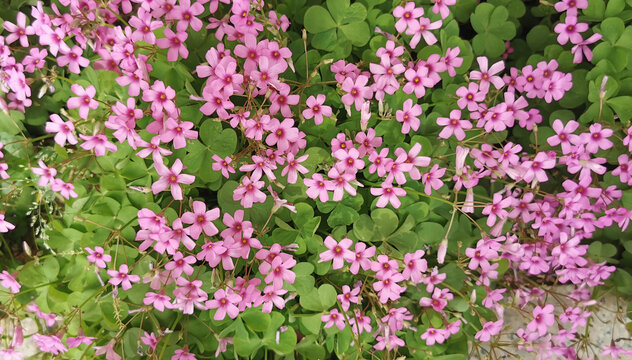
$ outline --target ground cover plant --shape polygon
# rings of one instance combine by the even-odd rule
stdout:
[[[350,0],[56,0],[45,2],[13,0],[2,11],[0,42],[0,240],[0,358],[5,359],[204,359],[267,358],[416,359],[518,358],[517,351],[542,359],[590,359],[632,356],[630,338],[613,336],[610,344],[594,344],[590,336],[603,295],[632,296],[632,229],[632,158],[632,0],[426,0],[420,1]],[[508,310],[520,314],[526,325],[512,330],[504,321]],[[627,323],[628,310],[614,308],[616,321]]]

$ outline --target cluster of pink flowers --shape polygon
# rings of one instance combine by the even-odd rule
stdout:
[[[173,310],[189,315],[198,310],[214,310],[214,320],[233,319],[248,308],[261,306],[263,313],[282,308],[296,296],[283,287],[296,281],[294,245],[266,244],[270,238],[256,231],[243,209],[230,213],[186,197],[182,185],[192,185],[197,177],[186,173],[182,160],[165,158],[199,137],[192,121],[183,120],[175,90],[160,80],[152,80],[150,57],[138,51],[140,42],[165,51],[168,62],[188,58],[187,30],[199,31],[204,24],[199,18],[206,6],[213,15],[222,2],[229,10],[223,19],[208,19],[219,44],[211,48],[194,73],[206,81],[200,96],[191,95],[189,100],[200,101],[202,114],[216,117],[241,132],[250,145],[236,156],[213,155],[212,169],[226,178],[240,178],[232,198],[247,210],[273,196],[273,213],[283,206],[296,212],[292,204],[278,196],[272,185],[282,187],[279,176],[291,184],[305,185],[308,198],[336,202],[357,194],[358,188],[368,184],[376,206],[399,208],[408,181],[420,181],[428,197],[447,187],[465,198],[452,209],[467,214],[475,213],[474,188],[483,179],[505,184],[482,209],[489,229],[475,245],[464,250],[469,260],[467,278],[487,292],[482,306],[493,310],[497,320],[484,322],[474,338],[488,343],[503,330],[503,289],[492,289],[492,281],[498,278],[501,259],[517,274],[556,276],[560,283],[576,285],[572,306],[545,305],[544,292],[534,288],[514,290],[520,306],[532,314],[526,327],[517,331],[522,348],[567,357],[573,350],[570,344],[591,313],[589,288],[602,284],[616,268],[588,259],[586,240],[597,230],[615,224],[625,231],[632,217],[632,211],[617,205],[623,194],[614,185],[603,189],[593,177],[607,173],[606,159],[598,154],[613,147],[614,131],[597,123],[581,131],[579,122],[555,120],[548,145],[562,149],[529,153],[520,145],[509,141],[499,145],[458,143],[453,168],[444,164],[444,158],[421,157],[422,145],[390,149],[370,126],[372,101],[376,101],[380,114],[400,122],[403,135],[418,133],[423,110],[417,100],[406,99],[393,117],[384,107],[386,96],[401,91],[420,99],[446,75],[454,77],[463,63],[459,48],[446,48],[445,55],[433,54],[416,62],[410,61],[404,47],[391,37],[376,53],[380,62],[368,64],[368,71],[339,59],[330,66],[347,113],[360,112],[360,129],[356,134],[340,132],[331,141],[331,158],[318,165],[325,173],[312,172],[305,166],[307,138],[295,119],[301,98],[280,76],[293,68],[292,53],[281,41],[257,38],[265,31],[279,35],[288,28],[290,20],[271,11],[262,18],[263,1],[252,1],[126,0],[111,2],[106,9],[94,1],[61,0],[69,13],[48,15],[40,4],[32,8],[30,25],[25,14],[19,12],[16,23],[4,22],[7,37],[0,37],[0,89],[9,101],[0,98],[1,109],[23,111],[32,104],[28,74],[36,72],[45,80],[44,90],[54,91],[43,70],[51,57],[73,74],[92,64],[84,54],[90,47],[100,58],[92,63],[94,68],[114,72],[119,86],[126,87],[128,98],[109,105],[107,121],[97,121],[104,109],[95,87],[72,84],[66,107],[78,116],[52,114],[45,128],[59,146],[75,145],[99,158],[127,143],[141,159],[150,156],[158,176],[150,190],[182,203],[178,217],[169,222],[163,212],[144,208],[138,211],[137,249],[164,255],[147,274],[138,273],[134,266],[114,261],[103,247],[84,248],[100,279],[103,269],[115,297],[142,282],[150,285],[138,309]],[[348,269],[353,274],[367,275],[366,281],[343,286],[337,297],[341,310],[333,309],[321,316],[325,328],[350,326],[354,334],[373,333],[376,351],[405,346],[402,333],[414,329],[412,312],[397,302],[408,290],[422,293],[419,308],[440,314],[444,327],[425,325],[420,337],[428,345],[441,344],[461,330],[462,322],[447,306],[456,296],[445,282],[447,275],[428,263],[423,249],[396,258],[362,242],[326,236],[320,262],[332,261],[334,270]],[[469,131],[483,134],[508,130],[516,125],[532,131],[543,119],[537,109],[528,109],[527,99],[560,100],[572,86],[572,75],[559,71],[556,60],[511,69],[502,77],[505,63],[478,57],[479,70],[469,73],[469,82],[456,90],[456,107],[448,115],[437,118],[441,139],[465,140]],[[408,43],[415,49],[422,38],[428,46],[438,42],[435,34],[457,0],[435,0],[431,11],[443,19],[432,22],[413,1],[394,8],[396,31],[412,37]],[[573,43],[574,62],[593,58],[588,45],[602,38],[599,34],[583,39],[588,24],[578,23],[577,10],[586,8],[587,0],[563,0],[554,7],[567,15],[555,28],[559,44]],[[80,334],[62,341],[61,334],[32,336],[40,351],[57,355],[97,339]],[[32,169],[41,187],[49,186],[67,200],[78,197],[72,184],[59,179],[57,170],[41,161]],[[248,273],[212,283],[213,291],[208,293],[195,273],[202,265],[233,272],[239,259],[248,260]],[[319,125],[334,114],[325,94],[309,95],[300,116]],[[548,181],[553,169],[575,175],[562,183],[564,191],[542,197],[538,186]],[[623,153],[611,175],[632,186],[632,159]],[[388,312],[380,318],[367,312],[361,301],[370,292]],[[37,37],[42,49],[34,48],[19,62],[11,55],[10,43],[26,47]],[[21,287],[13,275],[4,270],[0,275],[0,286],[17,295]],[[119,360],[114,339],[94,349],[109,360]],[[27,309],[52,327],[56,318],[32,304]],[[144,333],[140,340],[153,351],[164,334]],[[196,359],[186,345],[174,352],[173,360]],[[445,263],[448,240],[447,234],[437,250],[437,264]],[[16,228],[0,213],[0,234]],[[364,170],[378,177],[380,185],[363,183]],[[9,349],[0,350],[0,355],[9,356],[21,342],[19,333]],[[220,338],[216,356],[225,351],[232,338]],[[115,26],[121,14],[129,14],[129,26]],[[7,164],[0,161],[0,178],[9,179]],[[632,126],[622,141],[632,150]],[[603,349],[605,355],[625,352],[614,346]],[[137,125],[144,116],[152,118],[144,129]],[[155,30],[163,28],[164,37],[156,39]],[[222,41],[237,42],[233,50]],[[235,96],[249,99],[241,106]],[[110,141],[109,131],[120,145]],[[538,241],[522,242],[526,236]]]

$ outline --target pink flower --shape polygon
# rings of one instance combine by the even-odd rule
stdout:
[[[115,339],[112,339],[109,343],[103,346],[95,346],[94,349],[96,350],[95,355],[101,355],[105,354],[106,358],[106,360],[121,360],[121,356],[116,353],[114,349],[114,347],[116,344]]]
[[[287,164],[285,168],[283,168],[281,175],[283,176],[287,175],[288,183],[293,184],[297,182],[298,176],[298,172],[305,174],[310,171],[299,163],[303,162],[310,156],[307,154],[303,155],[295,159],[295,155],[291,153],[288,153],[286,158]]]
[[[204,202],[200,201],[193,201],[193,212],[185,212],[181,218],[183,223],[192,225],[186,229],[187,233],[195,239],[199,237],[202,231],[208,236],[212,236],[218,234],[218,228],[211,222],[219,218],[220,212],[219,208],[216,208],[206,211],[206,206]]]
[[[397,283],[404,280],[404,277],[399,273],[395,271],[388,271],[384,272],[381,272],[375,276],[377,281],[373,283],[373,289],[378,293],[379,299],[381,303],[386,304],[390,300],[395,301],[400,298],[400,294],[406,290],[406,287],[399,286]]]
[[[362,286],[355,286],[353,290],[347,285],[343,285],[342,290],[342,294],[337,295],[337,298],[340,303],[342,308],[345,312],[349,310],[350,304],[351,303],[359,304],[359,299],[358,295],[360,292]]]
[[[154,165],[159,176],[158,180],[152,184],[152,191],[154,195],[159,193],[165,190],[169,187],[174,200],[182,200],[183,198],[182,190],[179,184],[192,184],[195,180],[195,176],[186,174],[181,174],[181,171],[185,168],[180,159],[176,159],[171,169],[167,168],[162,161],[155,162]]]
[[[461,120],[461,110],[451,110],[449,118],[441,117],[437,118],[437,124],[441,126],[445,126],[442,130],[439,135],[440,138],[447,139],[453,135],[460,141],[464,139],[466,135],[464,129],[471,129],[472,125],[470,121],[466,120]]]
[[[148,142],[141,142],[140,146],[146,148],[139,151],[136,155],[142,158],[146,158],[150,154],[152,154],[152,158],[154,162],[158,162],[163,161],[161,156],[167,156],[173,153],[169,150],[159,147],[160,143],[160,136],[155,136]]]
[[[404,266],[404,270],[402,271],[402,275],[406,281],[409,279],[416,284],[421,282],[423,275],[421,274],[427,272],[427,261],[422,258],[426,253],[422,250],[418,250],[413,253],[406,253],[403,260]]]
[[[355,80],[348,76],[344,81],[341,88],[347,93],[341,97],[341,100],[345,106],[349,107],[355,103],[355,107],[356,111],[361,111],[365,99],[369,100],[373,97],[373,92],[370,87],[366,85],[369,79],[368,76],[360,75]]]
[[[533,311],[532,314],[534,318],[527,326],[527,330],[533,332],[538,332],[539,335],[542,336],[547,333],[549,327],[555,323],[554,306],[548,303],[545,307],[536,306]]]
[[[408,82],[404,86],[402,89],[404,93],[409,94],[414,93],[416,97],[420,98],[424,96],[426,87],[431,88],[434,84],[433,80],[429,76],[428,67],[424,66],[418,66],[417,69],[410,68],[405,71],[404,76]]]
[[[381,188],[371,188],[370,193],[375,196],[380,196],[376,204],[377,207],[382,208],[386,206],[389,202],[396,210],[401,205],[401,201],[397,197],[405,196],[407,192],[403,189],[393,187],[392,182],[385,182],[387,181],[381,183]]]
[[[18,12],[17,17],[17,24],[14,24],[8,21],[4,21],[3,25],[4,29],[12,34],[7,35],[5,39],[6,43],[10,44],[19,39],[21,46],[25,48],[29,46],[28,39],[28,35],[34,35],[35,33],[33,26],[26,26],[26,16],[23,12]]]
[[[80,74],[80,67],[87,67],[91,62],[86,58],[81,56],[83,52],[79,46],[75,45],[67,52],[62,51],[62,55],[57,57],[57,62],[59,66],[64,66],[68,65],[69,71],[76,74]]]
[[[574,56],[573,63],[578,64],[582,62],[582,55],[585,56],[587,61],[592,61],[593,57],[593,53],[588,46],[602,39],[602,35],[598,33],[595,33],[588,38],[578,43],[572,47],[571,52]]]
[[[93,343],[94,340],[96,340],[96,337],[88,337],[83,334],[83,331],[79,330],[79,334],[75,337],[69,337],[65,340],[69,348],[74,348],[79,346],[83,344],[89,345]]]
[[[418,116],[422,114],[422,107],[418,104],[413,104],[412,99],[407,99],[403,105],[403,110],[396,110],[396,121],[403,123],[401,132],[404,134],[408,134],[411,128],[416,132],[419,128],[420,122]]]
[[[557,40],[559,44],[564,45],[570,40],[572,44],[580,44],[583,40],[581,33],[587,31],[589,27],[587,23],[577,23],[577,16],[566,16],[565,23],[560,23],[555,26],[554,31],[559,34]]]
[[[601,124],[597,124],[590,125],[590,133],[584,133],[579,136],[580,141],[586,145],[586,150],[590,153],[596,153],[601,149],[606,150],[611,148],[613,144],[608,138],[613,135],[613,130],[609,129],[603,129]]]
[[[354,260],[354,253],[349,249],[353,243],[349,238],[344,238],[338,242],[331,236],[327,236],[324,241],[324,245],[326,246],[328,250],[320,253],[320,258],[319,262],[329,261],[333,260],[333,265],[332,267],[334,270],[342,268],[344,264],[344,261],[351,262]]]
[[[94,250],[88,247],[84,248],[89,254],[87,260],[91,263],[95,263],[97,267],[105,269],[106,267],[106,263],[111,261],[112,259],[110,255],[104,254],[104,250],[101,246],[96,246]]]
[[[183,271],[187,275],[192,275],[194,270],[192,266],[196,261],[195,257],[191,256],[185,256],[179,251],[173,255],[173,259],[165,265],[165,270],[171,271],[171,275],[174,279],[180,277]]]
[[[78,195],[74,190],[75,188],[73,184],[64,182],[64,181],[56,177],[51,184],[51,190],[56,191],[54,192],[59,192],[61,196],[68,200],[72,197],[77,199]]]
[[[270,100],[271,104],[269,108],[268,108],[270,115],[275,115],[280,110],[282,115],[286,117],[292,117],[292,112],[289,105],[297,105],[300,99],[300,95],[296,94],[289,95],[289,87],[284,88],[284,89],[277,92],[273,92],[270,96]],[[292,122],[293,125],[293,119]]]
[[[158,20],[153,20],[152,14],[148,11],[143,8],[139,8],[138,11],[137,16],[135,15],[130,18],[129,23],[135,30],[130,37],[132,41],[137,42],[142,40],[152,45],[156,43],[156,37],[153,31],[163,26],[163,22]]]
[[[47,167],[45,163],[41,160],[38,161],[39,168],[31,168],[32,172],[36,175],[41,176],[38,182],[38,186],[43,187],[50,183],[52,183],[57,173],[57,169]]]
[[[305,193],[311,198],[314,199],[319,198],[322,203],[329,201],[329,196],[328,191],[334,189],[333,185],[330,180],[325,180],[322,175],[318,173],[314,173],[311,179],[303,179],[304,183],[308,188]]]
[[[156,347],[158,344],[159,340],[158,340],[153,332],[149,333],[148,334],[145,330],[143,336],[139,339],[141,340],[143,344],[147,345],[152,350],[150,351],[155,351]]]
[[[264,186],[264,182],[257,180],[252,180],[246,175],[242,180],[241,184],[234,190],[233,195],[233,200],[236,201],[240,200],[240,204],[245,208],[251,208],[254,203],[261,203],[265,202],[266,196],[260,189]]]
[[[374,256],[376,251],[375,245],[367,248],[365,243],[361,242],[357,242],[355,245],[355,249],[352,258],[351,262],[350,271],[353,274],[357,274],[361,266],[364,271],[371,269],[371,262],[370,258]]]
[[[432,9],[433,13],[442,15],[441,16],[443,20],[444,19],[449,15],[449,10],[448,6],[454,5],[456,4],[456,0],[430,0],[435,3]]]
[[[281,288],[283,285],[283,281],[293,284],[295,280],[296,276],[294,272],[289,270],[296,265],[296,261],[291,257],[276,256],[270,263],[270,271],[267,275],[264,280],[268,284],[273,284],[277,288]]]
[[[164,290],[161,290],[160,293],[148,292],[145,294],[145,298],[143,300],[143,304],[147,306],[152,305],[157,311],[163,312],[165,308],[170,309],[172,307],[169,296],[164,295]]]
[[[314,96],[310,96],[306,101],[307,109],[303,110],[302,114],[305,119],[310,119],[314,118],[315,124],[318,125],[322,124],[323,120],[323,115],[328,117],[332,116],[332,108],[329,106],[323,105],[326,98],[324,94],[318,94],[315,99]]]
[[[151,110],[155,113],[162,112],[163,109],[170,113],[175,113],[176,108],[174,103],[172,100],[175,98],[176,94],[175,90],[169,86],[165,86],[164,82],[157,79],[151,87],[143,92],[142,100],[146,102],[151,102]]]
[[[511,206],[513,199],[509,197],[505,198],[499,193],[495,193],[493,197],[493,203],[486,206],[481,213],[488,216],[486,224],[491,227],[496,223],[497,217],[501,220],[505,219],[509,213],[504,208]]]
[[[236,305],[243,300],[241,296],[229,290],[228,292],[223,289],[220,289],[215,292],[213,300],[209,300],[206,302],[206,306],[209,310],[212,309],[217,309],[217,310],[213,318],[217,321],[222,320],[226,317],[226,313],[232,319],[236,318],[239,313],[239,311]]]
[[[178,149],[186,147],[186,139],[197,139],[198,135],[198,131],[191,130],[195,124],[189,121],[177,121],[169,117],[164,124],[166,131],[161,133],[160,140],[165,143],[172,141],[174,145],[174,149]]]
[[[460,97],[457,101],[457,104],[460,109],[464,109],[467,108],[470,112],[478,110],[478,103],[484,101],[487,93],[487,91],[479,90],[479,85],[470,81],[467,88],[463,86],[456,90],[456,95]]]
[[[189,52],[184,43],[188,36],[186,32],[179,30],[175,34],[171,29],[167,27],[164,31],[165,38],[158,39],[156,42],[157,46],[162,49],[169,49],[167,55],[168,61],[178,61],[178,54],[185,60],[188,56]]]
[[[343,330],[346,326],[345,322],[344,315],[340,313],[337,309],[332,309],[329,313],[321,316],[321,321],[326,323],[324,326],[325,329],[329,328],[335,325],[339,330]]]
[[[426,341],[427,346],[431,346],[435,344],[435,343],[442,344],[450,334],[444,329],[437,329],[430,327],[421,335],[421,339]]]
[[[476,58],[480,68],[480,71],[472,71],[470,74],[470,80],[480,80],[480,90],[486,92],[488,91],[490,83],[494,85],[498,90],[504,86],[504,80],[499,76],[495,75],[499,73],[504,69],[504,63],[502,60],[493,64],[488,70],[488,61],[487,57],[481,56]]]
[[[88,119],[88,114],[90,109],[95,110],[98,106],[98,102],[93,99],[96,94],[96,89],[91,85],[84,89],[83,87],[77,84],[71,85],[71,89],[77,97],[72,97],[68,99],[67,104],[68,108],[71,109],[79,108],[79,116],[84,119]],[[53,120],[52,115],[51,116],[51,120]]]
[[[94,150],[95,156],[104,156],[106,153],[106,151],[116,152],[117,148],[115,144],[109,142],[107,136],[103,134],[99,134],[92,136],[87,136],[80,133],[80,138],[85,141],[79,146],[86,150]]]
[[[561,120],[557,119],[553,122],[552,127],[556,131],[556,135],[552,136],[547,139],[548,144],[552,146],[556,146],[561,144],[562,150],[564,154],[568,153],[571,149],[571,139],[576,143],[579,139],[578,135],[573,135],[573,132],[579,127],[579,123],[573,120],[569,120],[565,125]]]
[[[230,156],[227,156],[223,159],[216,154],[214,154],[212,158],[215,162],[212,165],[212,169],[215,171],[221,171],[222,175],[226,178],[230,177],[229,176],[229,173],[235,173],[235,169],[229,164],[233,161],[232,160]]]
[[[39,347],[40,351],[47,353],[50,353],[55,355],[59,355],[60,353],[64,353],[69,350],[64,346],[59,337],[52,335],[43,335],[36,333],[32,337],[34,343]]]
[[[130,275],[128,267],[126,264],[121,264],[118,271],[114,270],[108,270],[107,273],[111,278],[108,282],[115,286],[121,285],[124,290],[129,290],[132,286],[131,282],[139,282],[141,278],[137,275]]]
[[[4,270],[0,274],[0,286],[1,286],[7,289],[12,293],[16,294],[19,293],[21,286],[10,273]],[[4,219],[4,215],[0,213],[0,228]]]
[[[395,25],[396,30],[400,33],[403,33],[407,27],[415,26],[417,18],[421,17],[424,13],[424,9],[420,7],[415,7],[415,1],[408,1],[404,7],[398,5],[393,11],[393,16],[398,19]]]
[[[263,295],[258,298],[253,304],[253,306],[258,306],[263,304],[261,311],[265,313],[271,313],[274,304],[278,309],[283,309],[285,306],[285,300],[280,296],[287,293],[288,291],[281,288],[277,288],[273,285],[269,285],[264,288]]]
[[[498,335],[502,329],[502,326],[504,322],[503,319],[496,321],[488,321],[484,323],[482,329],[475,334],[475,338],[483,342],[488,342],[492,336]]]
[[[266,144],[270,146],[276,145],[280,151],[286,151],[289,147],[291,142],[295,141],[298,137],[298,128],[294,128],[294,120],[290,118],[287,118],[281,122],[274,118],[268,124],[268,128],[266,128],[272,132],[266,137]]]

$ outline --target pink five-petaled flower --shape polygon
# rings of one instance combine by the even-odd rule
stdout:
[[[601,149],[606,150],[611,148],[614,144],[607,138],[613,135],[613,130],[609,129],[603,129],[601,124],[597,124],[590,125],[590,133],[582,133],[579,137],[582,143],[586,144],[586,150],[590,153],[597,153]]]
[[[174,149],[178,149],[186,147],[186,139],[197,139],[198,135],[198,132],[192,129],[194,125],[191,121],[177,121],[169,117],[164,124],[166,131],[163,131],[160,136],[160,140],[165,143],[173,141]]]
[[[171,276],[174,278],[180,277],[183,271],[187,275],[192,275],[194,270],[191,264],[194,264],[196,261],[195,257],[190,255],[185,257],[182,253],[178,251],[173,255],[173,259],[165,265],[165,269],[171,272]]]
[[[552,127],[556,131],[556,135],[552,136],[547,139],[548,144],[552,146],[556,146],[561,144],[563,154],[565,154],[571,151],[571,140],[577,140],[580,138],[576,135],[573,135],[573,132],[579,127],[579,123],[573,120],[569,120],[565,125],[561,120],[557,119],[553,122]]]
[[[93,99],[96,94],[96,90],[94,86],[91,85],[84,89],[81,85],[77,84],[73,84],[71,87],[72,92],[78,96],[69,98],[67,104],[68,108],[71,109],[79,108],[78,112],[80,117],[84,119],[88,119],[88,114],[90,109],[95,110],[98,106],[98,102]],[[52,115],[51,118],[52,121]]]
[[[441,117],[437,118],[437,124],[441,126],[445,126],[439,135],[440,138],[447,139],[453,135],[460,141],[464,139],[466,135],[464,129],[471,129],[472,125],[470,121],[461,119],[461,110],[452,110],[450,113],[449,118]]]
[[[90,61],[86,58],[82,56],[83,50],[79,46],[75,45],[68,52],[62,51],[62,55],[57,57],[57,64],[62,67],[67,65],[70,72],[77,74],[81,73],[80,67],[86,67],[90,65]]]
[[[308,188],[305,193],[311,198],[314,199],[319,198],[321,202],[326,202],[329,200],[329,196],[328,191],[334,189],[332,182],[323,178],[322,174],[314,173],[311,179],[304,178],[304,183]]]
[[[345,322],[344,315],[340,313],[337,309],[332,309],[329,314],[322,315],[321,317],[321,321],[326,323],[324,327],[326,329],[332,327],[334,324],[340,330],[342,330],[346,327]]]
[[[488,215],[487,221],[487,225],[491,227],[496,223],[497,218],[500,218],[501,221],[507,217],[508,212],[504,209],[512,205],[513,199],[510,197],[504,198],[500,193],[495,193],[493,197],[493,203],[487,206],[483,210],[481,214]]]
[[[407,27],[414,27],[417,23],[416,19],[420,17],[424,14],[424,9],[420,7],[417,8],[414,1],[410,1],[404,6],[397,6],[393,11],[393,16],[398,19],[395,25],[396,30],[400,33],[403,33]]]
[[[261,311],[265,313],[271,313],[274,304],[278,309],[283,309],[285,306],[285,300],[280,296],[287,293],[287,290],[280,288],[278,288],[273,285],[269,285],[264,288],[263,295],[259,297],[254,301],[253,306],[258,306],[263,304]]]
[[[347,93],[341,97],[341,100],[345,106],[349,107],[353,104],[355,104],[355,108],[357,111],[361,111],[364,102],[372,97],[373,93],[370,87],[366,85],[369,79],[368,77],[363,75],[359,75],[355,80],[350,77],[346,78],[341,86],[342,90],[346,91]]]
[[[580,44],[583,40],[581,33],[586,31],[589,27],[587,23],[577,23],[577,16],[567,16],[564,23],[557,24],[554,29],[555,32],[559,34],[557,40],[559,44],[564,45],[570,40],[572,44]]]
[[[229,176],[229,173],[235,173],[235,169],[229,164],[233,161],[232,160],[229,156],[227,156],[223,159],[216,154],[214,154],[212,158],[215,162],[212,165],[212,169],[215,171],[221,171],[222,175],[226,178],[230,177]]]
[[[297,158],[296,159],[294,153],[288,153],[286,157],[287,164],[285,168],[283,168],[281,175],[283,176],[287,175],[288,183],[293,184],[297,182],[298,176],[298,171],[302,174],[306,174],[309,170],[300,164],[302,162],[306,160],[309,156],[308,154],[303,155]]]
[[[402,271],[402,275],[406,281],[409,279],[415,284],[420,283],[423,277],[422,273],[425,273],[427,270],[427,261],[422,258],[426,253],[422,250],[418,250],[413,253],[406,253],[403,260],[404,266],[404,270]]]
[[[479,85],[473,82],[469,83],[467,88],[463,86],[456,90],[456,95],[460,97],[457,101],[457,104],[460,109],[464,109],[467,108],[470,112],[478,110],[478,103],[484,101],[487,93],[487,91],[479,90]]]
[[[349,249],[353,243],[353,241],[347,238],[344,238],[338,242],[331,236],[327,236],[324,241],[324,245],[326,246],[328,250],[321,253],[319,262],[331,261],[333,258],[333,265],[332,267],[334,270],[342,268],[344,264],[344,261],[352,262],[354,260],[355,254]]]
[[[117,148],[115,144],[109,142],[107,136],[103,134],[99,134],[91,136],[80,134],[79,137],[85,142],[80,145],[80,147],[86,150],[94,150],[95,156],[104,156],[106,153],[106,151],[116,152]]]
[[[111,256],[107,254],[104,254],[104,250],[101,246],[96,246],[94,250],[88,247],[84,248],[89,254],[87,260],[91,263],[95,263],[97,267],[102,268],[106,268],[106,263],[111,261]]]
[[[480,80],[480,90],[487,92],[489,88],[490,83],[494,85],[498,89],[502,88],[505,85],[503,79],[499,76],[495,75],[500,72],[505,68],[504,63],[502,60],[495,63],[488,69],[488,61],[487,57],[481,56],[477,58],[477,61],[481,71],[472,71],[470,74],[470,80]]]
[[[397,283],[404,280],[404,277],[399,273],[395,271],[384,271],[386,272],[381,272],[376,275],[376,279],[377,281],[373,283],[373,289],[378,293],[379,299],[381,303],[386,304],[390,300],[395,301],[400,298],[400,294],[406,290],[406,287],[399,286]]]
[[[260,189],[264,186],[264,182],[259,180],[252,181],[247,175],[242,180],[241,184],[234,190],[233,195],[233,200],[236,201],[240,200],[240,204],[245,208],[251,208],[254,203],[261,203],[265,202],[266,196]]]
[[[171,169],[167,168],[162,161],[155,162],[154,165],[159,176],[158,180],[152,184],[152,191],[154,195],[159,193],[165,190],[169,187],[174,200],[182,200],[183,198],[182,189],[179,184],[192,184],[195,180],[195,176],[186,174],[181,174],[181,171],[185,168],[180,159],[176,159]]]
[[[289,270],[297,264],[295,259],[291,257],[287,258],[281,256],[277,256],[270,262],[270,272],[266,276],[264,280],[267,284],[273,284],[277,288],[281,288],[283,285],[283,281],[293,284],[296,278],[295,272]]]
[[[40,178],[38,181],[38,186],[45,187],[48,183],[52,183],[57,173],[57,169],[47,167],[45,163],[41,159],[38,162],[39,167],[35,167],[31,168],[33,173],[40,176]]]
[[[8,21],[4,21],[3,26],[10,34],[6,36],[5,40],[8,45],[19,39],[21,46],[25,48],[29,46],[28,39],[27,35],[31,35],[35,34],[34,27],[29,25],[28,27],[26,24],[26,20],[27,18],[25,14],[21,12],[18,12],[17,17],[17,24],[14,24]]]
[[[306,101],[307,109],[303,110],[302,114],[305,119],[309,119],[314,118],[315,124],[320,125],[323,121],[323,115],[328,117],[332,116],[332,108],[329,106],[323,105],[326,98],[324,94],[318,94],[315,99],[314,96],[310,96]]]
[[[367,248],[365,243],[361,242],[356,242],[355,247],[353,258],[351,262],[350,271],[353,274],[357,274],[361,266],[364,271],[371,269],[371,262],[370,258],[374,256],[376,252],[376,247],[374,246]]]
[[[137,275],[133,275],[129,274],[129,270],[127,264],[123,264],[119,266],[119,270],[107,270],[107,274],[112,278],[108,282],[115,286],[121,285],[123,290],[129,290],[132,286],[131,282],[139,282],[141,278]]]
[[[426,341],[427,346],[431,346],[437,343],[442,344],[450,334],[444,329],[437,329],[430,327],[421,335],[421,339]]]
[[[215,292],[213,300],[208,300],[206,303],[206,307],[209,309],[217,309],[213,319],[217,321],[224,319],[227,313],[231,319],[236,318],[239,313],[239,310],[236,305],[242,300],[241,296],[229,290],[228,292],[223,289],[220,289]]]
[[[413,99],[407,99],[403,105],[403,110],[396,110],[396,121],[403,123],[401,132],[404,134],[408,134],[411,128],[415,131],[419,130],[420,121],[418,116],[422,114],[422,107],[418,104],[413,104]]]
[[[46,132],[52,133],[56,133],[54,139],[57,144],[63,147],[67,141],[72,145],[77,144],[78,140],[76,138],[74,134],[74,125],[72,121],[68,121],[64,122],[59,115],[55,114],[50,114],[50,120],[52,121],[47,122],[45,128]]]
[[[536,330],[541,337],[548,332],[547,327],[552,326],[555,322],[555,317],[553,313],[554,309],[554,305],[548,304],[544,307],[536,306],[533,311],[532,314],[534,318],[527,326],[527,330],[531,332],[536,332]]]
[[[342,290],[342,294],[337,295],[337,298],[342,307],[343,311],[348,311],[351,303],[359,304],[359,299],[358,294],[360,293],[361,287],[357,286],[352,290],[348,285],[343,285]]]
[[[185,212],[181,218],[183,223],[192,225],[186,229],[187,233],[195,239],[199,238],[202,231],[208,236],[212,236],[218,233],[218,228],[211,222],[219,218],[220,212],[219,208],[216,208],[206,211],[206,206],[204,202],[200,201],[193,201],[193,212]]]
[[[152,305],[157,311],[164,312],[165,308],[169,309],[172,308],[172,304],[171,304],[169,296],[165,295],[164,290],[162,290],[158,293],[150,292],[145,293],[145,297],[143,300],[143,304],[147,306]]]
[[[177,61],[178,57],[178,53],[185,60],[188,56],[189,52],[184,43],[188,36],[187,32],[176,30],[179,32],[175,33],[168,27],[164,29],[165,38],[158,39],[156,42],[157,46],[162,49],[169,49],[167,55],[168,61]]]
[[[370,193],[375,196],[380,196],[376,204],[377,207],[384,208],[389,202],[396,210],[402,204],[398,197],[405,196],[406,192],[404,189],[393,187],[392,182],[382,182],[381,188],[371,188]]]
[[[587,46],[601,40],[602,35],[598,33],[594,33],[593,35],[582,41],[573,46],[570,53],[574,54],[573,63],[578,64],[582,62],[582,55],[585,56],[587,61],[592,61],[593,57],[593,51]]]
[[[69,200],[70,197],[74,198],[78,197],[78,195],[74,190],[75,186],[70,183],[67,183],[62,180],[63,179],[55,178],[51,184],[51,190],[56,191],[54,192],[59,192],[61,196],[68,200]]]

